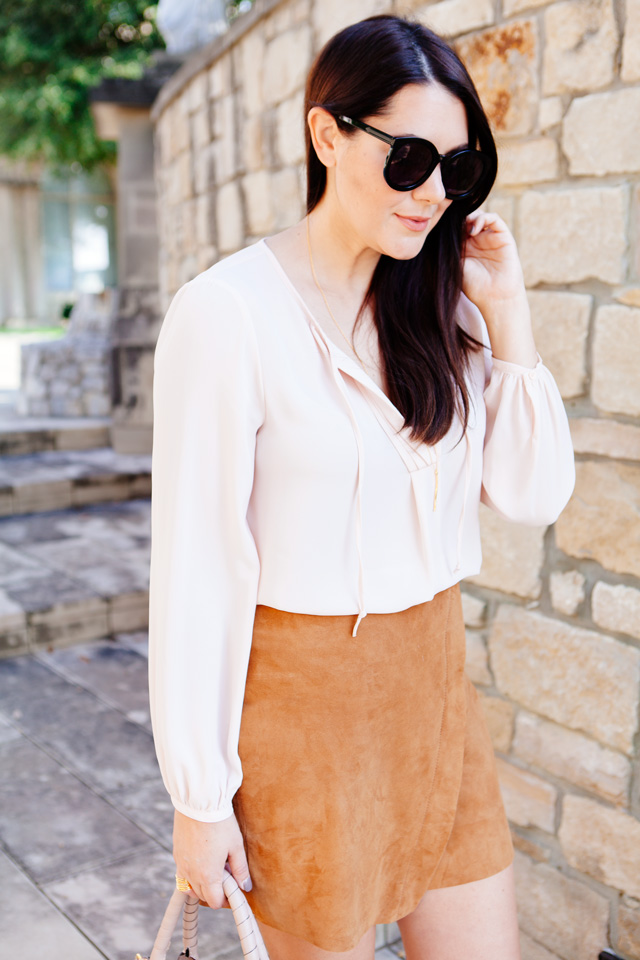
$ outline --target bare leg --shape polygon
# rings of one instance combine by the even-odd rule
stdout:
[[[374,960],[375,946],[375,927],[371,927],[364,935],[355,948],[345,952],[332,952],[321,949],[304,940],[267,925],[261,921],[257,920],[260,931],[271,960]]]
[[[512,863],[496,875],[481,880],[427,891],[413,912],[398,921],[407,960],[513,960],[521,960],[513,869]]]

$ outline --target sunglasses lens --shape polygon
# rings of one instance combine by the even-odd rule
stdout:
[[[386,170],[386,177],[392,187],[402,190],[411,189],[430,175],[439,159],[435,147],[425,140],[414,138],[406,140],[399,140],[392,151]],[[454,198],[468,195],[480,182],[486,173],[487,165],[484,156],[476,150],[463,150],[446,158],[442,163],[442,177],[447,197]]]
[[[426,141],[417,139],[412,142],[400,141],[393,151],[387,167],[387,174],[388,180],[392,186],[398,189],[406,189],[412,187],[424,177],[425,172],[431,169],[437,156]]]
[[[486,168],[483,155],[476,151],[464,151],[447,158],[442,164],[442,178],[447,197],[453,198],[465,195],[474,189],[483,178]]]

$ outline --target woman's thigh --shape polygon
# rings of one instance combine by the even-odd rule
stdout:
[[[375,927],[371,927],[364,935],[354,949],[344,952],[332,952],[321,949],[297,937],[267,925],[261,921],[257,920],[270,960],[335,960],[374,960],[375,948]]]
[[[485,879],[427,891],[413,912],[398,921],[407,960],[513,960],[521,960],[513,868],[511,863],[507,868]]]

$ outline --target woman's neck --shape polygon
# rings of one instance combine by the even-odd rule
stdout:
[[[334,209],[328,199],[324,198],[309,215],[309,233],[313,260],[318,278],[326,295],[348,299],[361,302],[368,288],[374,271],[380,256],[379,252],[365,245],[363,240],[339,212]],[[300,225],[304,232],[304,242],[306,246],[306,225],[303,220]]]

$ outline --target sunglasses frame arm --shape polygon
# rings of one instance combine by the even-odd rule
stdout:
[[[337,118],[372,135],[392,146],[394,145],[397,138],[387,134],[378,129],[360,121],[352,119],[343,115],[339,115]]]

